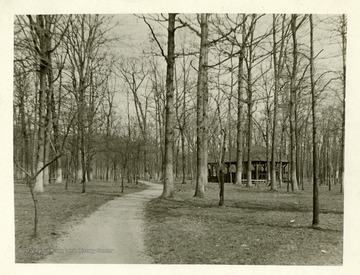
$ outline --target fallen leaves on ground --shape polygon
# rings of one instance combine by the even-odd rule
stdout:
[[[218,198],[219,190],[216,183],[209,183],[205,199],[193,198],[195,188],[193,184],[176,184],[177,193],[175,199],[156,199],[148,203],[146,209],[146,245],[149,255],[153,257],[156,263],[165,264],[240,264],[262,265],[342,265],[343,231],[343,195],[335,190],[329,191],[324,187],[320,187],[320,230],[311,228],[312,216],[312,196],[311,189],[292,193],[282,189],[277,192],[270,192],[266,187],[258,188],[250,188],[229,184],[225,185],[225,202],[228,207],[218,207]]]

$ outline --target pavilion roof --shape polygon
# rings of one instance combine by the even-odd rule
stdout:
[[[267,160],[266,147],[260,145],[256,145],[251,147],[251,160],[254,161],[259,161],[266,162]],[[225,157],[224,159],[225,163],[232,162],[236,162],[236,148],[232,148],[231,150],[225,152]],[[215,156],[209,154],[209,157],[208,162],[211,163],[218,163],[219,161],[219,155]],[[247,161],[248,157],[248,152],[247,148],[244,148],[243,155],[243,161]],[[286,155],[282,155],[281,160],[284,163],[288,163],[289,161]],[[275,156],[275,161],[279,163],[279,155],[277,152]],[[271,159],[271,151],[269,151],[269,159]]]

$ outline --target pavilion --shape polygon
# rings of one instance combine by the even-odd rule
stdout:
[[[257,145],[251,147],[251,168],[252,180],[257,181],[267,181],[267,172],[270,167],[268,167],[268,160],[270,164],[271,158],[271,152],[270,150],[267,157],[266,147]],[[225,168],[225,182],[230,182],[232,177],[233,181],[235,179],[236,167],[237,163],[236,158],[236,149],[232,149],[231,151],[226,151],[224,160]],[[281,155],[281,160],[278,154],[275,158],[276,176],[278,180],[280,173],[280,166],[282,167],[281,171],[283,180],[287,180],[289,173],[289,163],[288,159],[285,155]],[[220,158],[219,156],[215,157],[209,154],[208,169],[208,182],[218,182],[218,169]],[[242,165],[243,169],[242,176],[243,182],[246,178],[247,167],[248,151],[245,147],[243,154],[243,161]]]

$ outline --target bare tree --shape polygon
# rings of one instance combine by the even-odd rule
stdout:
[[[151,64],[152,68],[152,75],[151,79],[152,83],[152,92],[155,109],[154,119],[155,121],[155,145],[156,149],[155,158],[156,159],[155,166],[155,177],[154,175],[155,180],[161,180],[163,177],[163,172],[164,142],[164,131],[163,122],[165,118],[165,106],[166,102],[165,93],[165,86],[166,86],[163,82],[163,78],[158,68],[160,67],[157,62],[156,63],[154,59]]]
[[[176,14],[169,14],[168,31],[168,47],[166,59],[167,63],[166,90],[166,103],[165,136],[165,140],[164,181],[164,188],[161,197],[166,198],[174,196],[174,182],[173,159],[173,152],[174,140],[173,142],[175,120],[174,119],[174,74],[175,52],[175,20]]]
[[[245,26],[246,19],[246,15],[244,13],[243,17],[242,34],[242,43],[240,48],[238,64],[238,77],[237,98],[238,96],[237,103],[237,153],[236,158],[237,162],[236,171],[236,178],[235,182],[238,184],[242,184],[242,177],[243,169],[242,165],[243,159],[243,126],[242,128],[243,120],[243,116],[244,116],[243,112],[244,98],[243,100],[244,89],[243,84],[244,70],[243,65],[244,67],[245,50],[246,42],[247,38]]]
[[[309,17],[310,19],[310,80],[311,84],[312,106],[312,118],[313,122],[312,127],[312,134],[313,156],[313,221],[312,223],[313,227],[317,227],[319,223],[319,206],[318,183],[318,167],[317,150],[317,136],[316,103],[315,91],[314,72],[314,51],[313,28],[314,30],[313,23],[313,18],[311,13]]]
[[[245,59],[246,63],[246,70],[247,76],[246,81],[247,87],[246,85],[247,96],[246,100],[247,108],[247,174],[247,179],[246,186],[251,188],[252,184],[252,179],[251,170],[252,162],[251,155],[252,155],[251,151],[253,139],[252,135],[253,127],[253,108],[254,104],[253,95],[254,91],[253,90],[253,86],[254,82],[252,69],[255,65],[256,58],[255,57],[255,49],[264,36],[258,37],[254,37],[256,24],[260,17],[255,14],[252,14],[249,28],[248,32],[247,55]]]
[[[37,171],[42,171],[36,175],[36,180],[34,190],[35,193],[42,193],[44,189],[43,174],[43,169],[40,169],[44,166],[45,148],[45,143],[46,113],[46,103],[47,79],[47,74],[49,69],[48,56],[48,51],[51,49],[48,49],[49,41],[51,38],[50,34],[51,22],[51,17],[43,15],[38,15],[34,18],[30,15],[28,16],[32,39],[34,44],[33,46],[38,57],[39,63],[39,80],[40,84],[39,95],[39,102],[38,109],[39,113],[38,132],[37,165]]]
[[[197,98],[197,172],[195,196],[201,198],[205,196],[205,186],[207,182],[207,165],[208,155],[207,148],[208,150],[207,141],[207,116],[208,94],[207,74],[208,68],[207,69],[208,61],[208,20],[209,14],[201,14],[197,16],[200,17],[201,38],[200,47],[199,67],[198,71]]]
[[[135,108],[136,116],[142,137],[143,159],[143,171],[141,174],[145,175],[146,178],[148,178],[148,153],[147,147],[148,125],[148,111],[150,95],[145,90],[145,95],[142,91],[143,87],[146,82],[149,72],[144,62],[139,59],[134,58],[125,62],[118,67],[120,73],[132,94]]]
[[[276,163],[276,159],[275,155],[276,149],[276,136],[277,130],[278,108],[278,95],[280,88],[280,79],[284,65],[285,44],[285,40],[289,29],[289,25],[285,26],[286,20],[286,14],[282,15],[281,30],[281,37],[280,42],[276,41],[276,35],[277,31],[276,28],[277,24],[276,23],[278,16],[273,15],[273,56],[274,78],[274,101],[273,116],[272,129],[271,164],[271,190],[277,190],[276,183],[276,171],[275,167]],[[277,44],[280,43],[280,47],[278,51]],[[280,54],[277,57],[277,52]]]
[[[291,170],[291,176],[290,174],[291,182],[291,187],[293,192],[298,190],[297,172],[296,157],[297,156],[296,151],[297,146],[296,135],[297,130],[296,127],[296,99],[297,87],[298,87],[297,83],[298,61],[298,52],[297,31],[298,29],[306,17],[304,16],[302,20],[298,24],[297,21],[298,15],[294,14],[291,17],[291,28],[293,45],[292,54],[293,59],[292,62],[292,68],[290,80],[290,138]]]
[[[107,52],[105,48],[111,40],[106,35],[111,27],[107,24],[110,19],[99,15],[76,15],[70,22],[69,30],[66,35],[66,43],[69,54],[69,64],[71,79],[71,90],[74,94],[77,104],[77,128],[78,144],[77,148],[78,156],[78,178],[81,179],[83,194],[86,190],[87,174],[91,157],[94,153],[89,151],[90,147],[90,139],[93,129],[94,117],[103,99],[103,95],[98,96],[98,88],[103,85],[107,78],[109,67],[109,60],[107,60]]]
[[[143,15],[143,19],[150,29],[152,36],[158,45],[162,55],[165,58],[167,66],[166,75],[166,94],[165,117],[165,141],[164,164],[164,179],[163,192],[161,196],[163,198],[174,197],[174,170],[173,166],[174,134],[175,119],[174,104],[174,76],[175,54],[175,22],[176,14],[171,14],[170,12],[168,19],[168,32],[167,55],[165,55],[164,51],[151,25],[147,21]]]
[[[177,103],[175,107],[176,111],[176,118],[179,131],[181,146],[181,160],[182,168],[181,166],[182,180],[182,184],[186,184],[186,176],[187,174],[186,169],[189,164],[186,163],[186,147],[185,149],[186,141],[185,133],[187,126],[187,121],[191,113],[187,112],[188,92],[191,88],[190,82],[189,77],[190,79],[190,66],[185,54],[185,48],[182,48],[181,68],[181,72],[180,79],[175,78],[176,80],[176,103]],[[182,81],[182,89],[180,90],[181,84],[178,83]],[[184,44],[181,46],[183,47],[186,45]]]
[[[226,131],[223,129],[221,129],[221,146],[220,150],[221,150],[219,162],[219,184],[220,188],[219,199],[219,206],[223,206],[224,204],[224,195],[225,197],[224,184],[225,180],[224,177],[225,171],[224,171],[226,168],[224,163],[225,159],[226,145],[225,147],[226,139]]]
[[[343,191],[344,177],[344,163],[345,141],[345,112],[346,84],[346,60],[347,38],[347,19],[345,14],[342,14],[340,20],[340,31],[341,39],[342,61],[342,72],[341,76],[342,84],[342,96],[343,94],[342,103],[342,116],[341,139],[341,154],[340,175],[340,193],[344,192]]]

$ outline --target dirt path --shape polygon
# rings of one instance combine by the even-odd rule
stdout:
[[[115,199],[108,202],[103,205],[90,216],[82,221],[79,225],[75,226],[68,235],[61,237],[58,241],[53,253],[45,258],[41,263],[104,263],[145,264],[152,263],[152,259],[144,253],[144,203],[161,195],[162,185],[146,182],[142,182],[148,185],[148,189],[143,191],[126,195]]]

